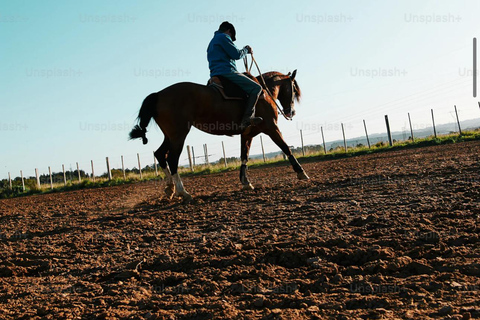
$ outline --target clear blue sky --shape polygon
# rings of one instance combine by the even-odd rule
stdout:
[[[78,161],[82,169],[90,173],[90,160],[94,160],[98,174],[105,171],[105,157],[109,155],[113,167],[120,167],[120,156],[124,154],[127,167],[136,166],[136,152],[141,154],[143,165],[153,162],[152,153],[163,140],[162,132],[151,123],[148,136],[150,142],[145,146],[138,140],[128,142],[127,138],[144,97],[173,83],[185,81],[205,83],[209,74],[205,48],[221,21],[228,20],[237,27],[237,46],[251,45],[263,72],[275,70],[285,73],[298,68],[297,78],[305,97],[297,107],[297,115],[291,123],[280,118],[280,126],[289,145],[300,145],[299,129],[303,129],[306,144],[321,144],[319,127],[323,125],[327,141],[342,138],[340,123],[345,123],[348,137],[363,136],[362,119],[366,119],[370,133],[385,132],[383,116],[389,114],[394,132],[404,129],[409,111],[416,128],[430,127],[430,107],[435,109],[438,123],[453,122],[453,104],[457,105],[462,119],[479,118],[480,112],[476,100],[472,96],[472,37],[480,37],[478,18],[480,1],[279,1],[271,2],[245,1],[230,5],[224,1],[133,1],[129,0],[75,1],[18,1],[0,1],[0,147],[0,179],[6,178],[9,171],[16,177],[22,169],[25,176],[33,176],[36,167],[44,174],[50,165],[53,171],[60,171],[62,163],[69,169]],[[240,156],[239,138],[211,136],[194,129],[185,141],[199,153],[203,143],[207,143],[214,161],[221,156],[221,142],[225,141],[227,156]],[[264,137],[266,152],[279,150],[268,138]],[[260,153],[260,143],[258,137],[253,141],[252,154]],[[187,163],[185,151],[180,163]]]

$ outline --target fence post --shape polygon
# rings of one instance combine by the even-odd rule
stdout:
[[[458,125],[459,130],[459,134],[462,135],[462,131],[461,128],[458,114],[457,109],[455,104],[454,106],[455,112]]]
[[[158,173],[157,160],[155,156],[155,152],[153,152],[154,164],[155,171],[155,175],[158,176]]]
[[[81,182],[81,173],[80,175],[79,165],[77,161],[76,164],[77,168],[78,178],[79,182]]]
[[[190,168],[192,172],[194,171],[192,159],[191,154],[191,148],[188,144],[187,146],[187,151],[189,163]]]
[[[343,136],[344,144],[345,153],[347,153],[347,145],[345,135],[344,126],[342,122],[341,124],[342,132]]]
[[[126,176],[124,162],[124,158],[122,154],[121,158],[122,168],[123,176],[124,180],[126,180]]]
[[[91,161],[92,176],[93,183],[94,181],[95,183],[95,177],[94,164],[92,159]]]
[[[138,166],[139,166],[140,179],[141,179],[143,178],[142,173],[140,158],[139,153],[137,153]]]
[[[52,173],[50,165],[48,168],[49,170],[50,186],[53,191],[53,184]]]
[[[68,185],[67,184],[66,175],[65,168],[64,164],[62,164],[62,168],[64,181],[64,186]]]
[[[195,158],[194,147],[193,146],[191,147],[192,155],[193,166],[194,168],[196,164],[195,163]]]
[[[38,168],[35,168],[36,179],[37,181],[37,187],[40,189],[41,188],[40,179],[38,171]]]
[[[303,134],[301,128],[300,131],[301,141],[302,151],[302,155],[305,156],[304,145],[303,138]]]
[[[25,184],[23,175],[23,171],[21,169],[20,171],[21,178],[22,184],[22,188],[24,193],[25,191]]]
[[[260,140],[261,144],[262,152],[264,162],[266,162],[266,159],[264,149],[263,141],[262,136],[260,136]]]
[[[204,148],[205,160],[207,167],[209,164],[208,155],[208,151],[207,144],[204,144]]]
[[[434,133],[434,137],[437,138],[436,128],[435,126],[434,113],[433,109],[431,109],[431,113],[433,126]]]
[[[390,147],[391,146],[393,146],[393,144],[390,128],[388,117],[388,115],[385,115],[385,119],[387,130],[388,139]]]
[[[109,157],[106,157],[107,173],[107,175],[110,182],[112,180],[112,176],[109,162]],[[122,162],[123,164],[123,161]]]
[[[410,128],[412,140],[414,142],[415,140],[412,126],[410,114],[408,112],[408,116]]]
[[[365,120],[363,120],[364,127],[367,141],[368,147],[371,148],[371,147],[368,134]]]
[[[227,163],[225,151],[224,144],[223,140],[222,142],[222,147],[223,153],[224,163],[225,167],[227,167]]]
[[[12,185],[11,176],[10,172],[8,172],[9,187],[11,189],[12,189]]]
[[[322,125],[321,127],[321,132],[323,144],[324,151],[325,155],[327,153],[326,148],[324,136],[323,129]]]

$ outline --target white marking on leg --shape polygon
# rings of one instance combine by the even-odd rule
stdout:
[[[247,174],[245,170],[244,175],[245,173],[244,177],[243,175],[241,181],[243,185],[243,189],[246,190],[254,190],[254,189],[253,185],[249,182],[247,182],[248,180],[246,176],[246,174]],[[242,165],[246,165],[248,161],[249,160],[242,160]]]
[[[175,182],[176,190],[176,194],[183,197],[185,201],[189,201],[193,199],[192,198],[190,194],[185,191],[182,181],[178,173],[177,173],[173,175],[173,181]]]
[[[167,167],[162,169],[165,174],[166,178],[166,185],[165,192],[168,198],[170,198],[174,195],[175,191],[175,186],[173,182],[172,176],[168,166],[167,164]]]
[[[175,184],[177,192],[177,194],[183,194],[181,193],[185,192],[183,184],[180,177],[178,173],[177,173],[173,175],[173,180]]]
[[[166,177],[166,181],[167,185],[172,185],[173,183],[172,176],[170,171],[168,167],[168,165],[166,168],[162,168],[163,171]]]

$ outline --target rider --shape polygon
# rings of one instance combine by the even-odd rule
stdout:
[[[243,116],[240,128],[243,130],[251,125],[258,125],[264,120],[260,117],[254,117],[255,110],[255,106],[262,91],[262,87],[257,83],[241,73],[237,71],[235,60],[241,59],[248,53],[253,54],[251,47],[247,45],[242,49],[238,49],[233,42],[236,40],[236,32],[234,26],[226,20],[220,26],[218,30],[214,33],[214,37],[210,42],[207,51],[207,57],[209,64],[210,76],[223,76],[240,87],[247,95],[247,106]]]

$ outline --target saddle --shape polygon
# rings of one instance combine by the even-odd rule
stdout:
[[[226,100],[246,100],[248,96],[240,87],[228,79],[224,77],[220,76],[212,76],[208,81],[207,86],[210,86],[216,89],[222,96]],[[259,98],[259,99],[263,99],[263,91]]]
[[[240,87],[229,80],[221,76],[213,76],[208,81],[207,85],[212,87],[219,91],[222,96],[225,100],[244,100],[248,97],[245,93]]]

